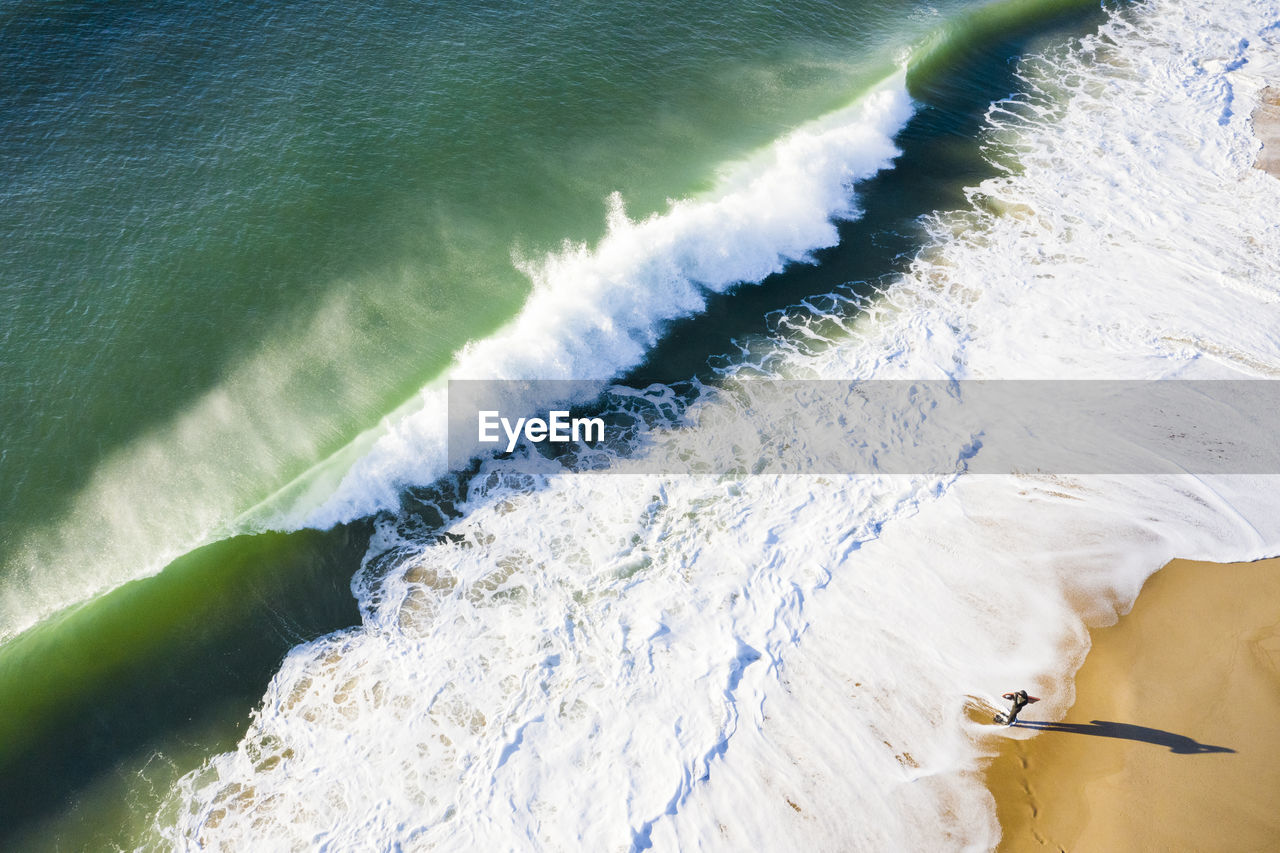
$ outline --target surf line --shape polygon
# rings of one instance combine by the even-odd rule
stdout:
[[[560,443],[585,441],[589,443],[604,440],[604,423],[603,418],[570,418],[568,410],[553,410],[548,412],[546,419],[538,417],[516,419],[513,425],[510,419],[503,417],[495,410],[480,410],[478,414],[478,441],[482,443],[500,443],[499,426],[507,438],[506,452],[513,452],[523,431],[524,438],[531,443],[549,442]]]

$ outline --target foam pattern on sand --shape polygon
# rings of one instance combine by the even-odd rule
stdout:
[[[1088,647],[1084,621],[1106,622],[1130,606],[1146,576],[1170,558],[1245,559],[1280,553],[1275,481],[1257,477],[737,477],[579,476],[515,470],[491,460],[470,482],[446,542],[421,536],[407,517],[385,521],[355,586],[366,614],[362,627],[296,648],[285,661],[241,745],[182,780],[157,820],[157,840],[186,849],[986,849],[999,837],[994,808],[975,771],[986,748],[979,736],[999,692],[1023,686],[1045,698],[1035,712],[1051,719],[1072,703],[1071,676]],[[780,377],[1274,377],[1280,374],[1280,181],[1251,167],[1257,148],[1247,117],[1262,83],[1252,71],[1275,58],[1277,3],[1195,4],[1152,2],[1123,9],[1083,44],[1024,63],[1025,94],[993,108],[990,150],[1010,171],[970,191],[971,208],[936,218],[932,246],[873,300],[834,293],[773,317],[776,334],[750,343],[726,373]],[[671,440],[707,445],[693,428]]]

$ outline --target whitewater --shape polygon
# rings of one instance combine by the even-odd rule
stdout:
[[[10,583],[0,590],[0,636],[14,635],[63,608],[98,595],[130,579],[150,576],[196,545],[244,532],[324,527],[397,507],[402,489],[446,474],[446,389],[448,379],[564,378],[605,380],[639,364],[668,321],[700,312],[709,295],[762,279],[839,242],[833,218],[855,219],[860,215],[849,187],[890,166],[897,151],[891,139],[913,113],[903,72],[898,72],[843,108],[803,126],[743,162],[725,165],[713,192],[699,198],[674,200],[666,211],[635,222],[628,217],[620,194],[608,198],[607,235],[593,248],[567,241],[557,253],[535,259],[513,251],[512,262],[532,283],[532,294],[516,318],[498,333],[466,345],[440,377],[345,446],[262,499],[242,505],[259,459],[270,469],[299,451],[316,459],[320,445],[311,439],[296,448],[297,430],[281,436],[275,424],[287,420],[283,412],[243,413],[258,401],[270,406],[284,388],[345,347],[368,347],[340,327],[350,306],[342,299],[322,309],[295,372],[282,376],[272,367],[251,365],[232,383],[246,393],[215,393],[199,403],[138,459],[120,454],[93,477],[74,503],[73,520],[26,536]],[[235,455],[241,488],[223,495],[221,467],[184,466],[182,489],[205,497],[193,504],[179,500],[159,483],[172,482],[170,446],[213,458]],[[42,573],[42,567],[64,561],[81,567],[63,583]],[[222,429],[245,419],[263,425],[245,437],[227,438]],[[138,543],[150,543],[139,559]]]
[[[979,769],[995,748],[986,710],[1002,691],[1022,686],[1045,698],[1036,711],[1059,718],[1072,703],[1071,677],[1089,648],[1087,629],[1127,612],[1147,576],[1173,557],[1238,561],[1280,554],[1275,478],[1258,476],[737,476],[667,477],[644,472],[644,458],[617,457],[610,477],[565,473],[550,461],[488,459],[460,485],[440,530],[410,512],[384,512],[354,588],[364,623],[295,648],[281,665],[241,745],[180,780],[154,823],[152,845],[185,849],[991,849],[1000,833]],[[1022,62],[1022,92],[991,107],[985,150],[1003,174],[968,190],[969,207],[933,216],[927,248],[869,298],[853,287],[781,312],[722,369],[723,378],[1266,379],[1280,376],[1280,180],[1252,168],[1259,146],[1248,119],[1261,89],[1280,76],[1280,6],[1270,2],[1180,4],[1158,0],[1114,10],[1096,34]],[[665,320],[697,309],[705,293],[761,277],[835,239],[831,217],[855,212],[849,183],[887,166],[910,106],[900,79],[774,148],[767,161],[735,173],[715,199],[676,203],[666,215],[632,223],[616,201],[607,238],[524,264],[540,285],[514,326],[462,354],[456,371],[605,379],[639,360]],[[310,521],[319,524],[392,507],[405,484],[429,482],[442,455],[433,388],[426,407],[391,424]],[[665,439],[704,451],[715,439],[693,425]],[[783,442],[793,426],[777,419],[761,427]]]
[[[403,487],[430,482],[447,471],[447,380],[561,379],[605,381],[638,364],[658,340],[664,323],[702,311],[708,296],[745,283],[758,281],[839,242],[833,218],[854,219],[860,215],[850,186],[890,166],[898,151],[891,140],[912,114],[904,72],[899,72],[847,107],[799,129],[747,161],[725,167],[718,190],[708,198],[675,200],[668,210],[636,223],[627,217],[622,197],[615,192],[608,200],[607,234],[596,247],[566,243],[559,252],[537,259],[512,257],[533,283],[533,292],[521,313],[498,334],[466,345],[444,377],[388,418],[365,442],[371,445],[316,508],[305,497],[277,515],[268,516],[270,527],[326,526],[397,507]],[[590,399],[591,385],[582,384],[579,398],[556,402],[580,403]],[[543,401],[528,399],[530,409]]]

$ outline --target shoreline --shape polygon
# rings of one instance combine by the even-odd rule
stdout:
[[[1280,622],[1280,557],[1251,563],[1212,563],[1175,560],[1147,579],[1132,611],[1113,626],[1091,630],[1092,648],[1075,678],[1076,701],[1061,722],[1040,722],[1031,705],[1013,729],[999,734],[999,750],[985,770],[1002,830],[1000,851],[1136,849],[1273,849],[1280,844],[1280,761]]]
[[[1280,87],[1265,88],[1259,95],[1259,103],[1251,117],[1255,135],[1264,143],[1255,160],[1254,167],[1280,178]]]
[[[987,745],[996,751],[983,772],[1002,832],[999,851],[1138,849],[1280,849],[1280,761],[1280,625],[1280,557],[1248,563],[1220,563],[1174,560],[1146,580],[1131,612],[1109,627],[1091,629],[1091,649],[1074,679],[1075,702],[1060,722],[1041,722],[1035,705],[1027,707],[1015,728],[993,734]],[[1280,179],[1280,86],[1262,90],[1250,119],[1261,146],[1253,166]]]

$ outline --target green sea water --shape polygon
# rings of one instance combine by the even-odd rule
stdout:
[[[461,345],[489,334],[516,313],[531,289],[512,256],[538,257],[567,240],[593,242],[605,231],[605,197],[619,191],[634,219],[711,185],[721,164],[745,156],[791,128],[853,99],[929,38],[946,45],[961,4],[863,3],[554,4],[242,4],[16,4],[0,17],[0,170],[0,297],[4,452],[0,464],[0,635],[160,566],[201,542],[236,531],[236,517],[370,428],[444,368]],[[1046,3],[1013,3],[1043,15]]]
[[[513,251],[536,256],[568,240],[595,240],[604,229],[604,198],[619,190],[636,216],[709,183],[717,164],[764,144],[787,128],[846,101],[892,63],[893,52],[935,22],[934,14],[904,15],[899,4],[702,4],[676,9],[654,4],[247,4],[76,4],[19,5],[3,16],[0,228],[3,331],[3,462],[0,631],[151,569],[227,528],[236,516],[373,425],[446,366],[455,350],[509,320],[528,294],[529,282],[512,264]]]
[[[168,782],[212,750],[234,743],[275,664],[291,645],[358,620],[345,586],[363,551],[359,526],[330,533],[250,536],[242,514],[349,444],[444,370],[461,346],[490,334],[517,313],[532,285],[512,262],[604,235],[606,196],[619,191],[634,219],[712,187],[720,171],[799,125],[850,102],[915,52],[911,86],[924,109],[904,134],[901,168],[866,187],[866,216],[821,263],[711,303],[707,316],[674,325],[643,370],[687,377],[770,310],[845,280],[883,274],[911,243],[913,218],[947,203],[969,178],[986,170],[973,139],[985,105],[1011,91],[1010,62],[1038,36],[1086,20],[1065,14],[1090,3],[860,3],[369,4],[17,3],[0,8],[0,576],[0,672],[6,737],[0,772],[23,789],[2,807],[15,832],[72,846],[135,843]]]

